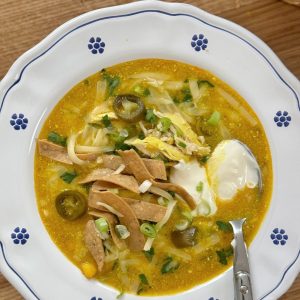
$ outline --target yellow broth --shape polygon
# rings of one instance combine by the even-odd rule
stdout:
[[[230,136],[243,142],[251,149],[261,167],[264,186],[263,191],[259,196],[257,189],[245,189],[239,192],[232,201],[217,201],[218,211],[213,217],[194,217],[193,223],[198,229],[198,238],[199,244],[191,248],[175,249],[170,238],[170,234],[174,229],[175,224],[182,218],[181,212],[187,206],[179,201],[170,219],[160,232],[153,245],[155,252],[151,263],[142,252],[131,252],[126,258],[125,264],[127,269],[125,273],[120,263],[106,263],[104,272],[96,276],[98,280],[121,291],[132,293],[138,289],[139,283],[139,274],[144,273],[149,282],[149,286],[139,291],[144,295],[158,295],[175,293],[186,290],[211,279],[229,268],[232,262],[232,256],[228,257],[227,265],[221,264],[216,251],[229,248],[233,233],[224,232],[218,228],[215,221],[226,221],[246,217],[245,236],[247,244],[251,242],[257,232],[267,210],[270,201],[272,189],[272,166],[270,150],[264,130],[256,115],[247,103],[236,91],[207,71],[179,62],[155,59],[147,59],[127,62],[111,67],[106,70],[110,74],[119,76],[122,83],[116,93],[130,93],[132,87],[126,84],[130,75],[146,72],[158,72],[170,75],[172,80],[184,81],[188,78],[195,78],[209,81],[214,85],[222,88],[236,99],[239,103],[258,123],[253,127],[245,119],[215,92],[211,92],[205,104],[209,111],[206,115],[194,120],[193,128],[199,135],[199,123],[204,122],[214,110],[220,111],[223,124],[228,129]],[[80,219],[73,221],[66,221],[58,215],[55,206],[55,198],[62,190],[71,189],[79,190],[87,196],[87,190],[73,182],[69,185],[60,179],[58,175],[67,170],[76,172],[81,175],[88,173],[95,165],[89,167],[71,166],[65,165],[40,156],[37,150],[35,157],[35,188],[38,207],[43,222],[51,238],[68,259],[80,268],[86,262],[96,264],[83,242],[83,230],[86,223],[91,217],[86,214]],[[48,117],[40,133],[39,138],[47,138],[49,131],[55,131],[66,137],[72,133],[80,130],[85,124],[84,118],[98,104],[95,100],[96,88],[97,83],[102,76],[99,72],[82,81],[70,90],[58,103]],[[168,256],[175,257],[179,264],[178,269],[173,272],[165,274],[161,274],[161,268]],[[212,134],[205,139],[213,149],[221,139],[219,135]],[[119,126],[127,126],[123,122],[119,122]],[[213,239],[219,240],[214,245]],[[175,92],[172,97],[177,97]]]

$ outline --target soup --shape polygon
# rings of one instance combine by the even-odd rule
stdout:
[[[252,241],[263,219],[269,204],[272,188],[272,167],[270,151],[263,127],[254,112],[240,95],[211,73],[193,66],[174,61],[154,59],[146,59],[127,62],[102,70],[79,83],[60,100],[45,122],[39,136],[35,159],[35,185],[38,208],[43,222],[51,238],[63,253],[89,278],[94,278],[117,289],[121,293],[132,293],[142,295],[159,295],[177,293],[209,280],[226,270],[232,263],[232,229],[228,221],[235,219],[246,218],[244,233],[247,245]]]

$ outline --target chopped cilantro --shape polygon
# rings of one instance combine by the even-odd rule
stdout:
[[[74,180],[74,178],[78,176],[79,175],[75,172],[77,171],[72,171],[74,172],[64,172],[60,177],[63,181],[69,184]]]
[[[165,260],[163,265],[161,269],[161,274],[164,274],[173,272],[179,268],[179,263],[176,261],[172,259],[174,258],[170,257],[167,257]]]
[[[226,232],[232,232],[232,227],[230,223],[229,222],[221,221],[216,221],[217,227],[218,225],[219,230]]]
[[[106,115],[102,117],[102,122],[103,124],[106,128],[111,127],[112,127],[112,125],[109,117],[107,116],[109,115]]]
[[[56,144],[60,145],[64,147],[66,147],[67,142],[67,138],[62,136],[59,134],[53,131],[51,131],[48,135],[47,139],[49,139],[47,140]]]
[[[103,78],[107,81],[108,91],[108,96],[110,96],[114,94],[114,92],[119,85],[121,80],[120,80],[119,76],[113,76],[109,74],[104,70],[103,73]]]
[[[186,148],[186,144],[182,142],[179,142],[178,145],[183,148]]]
[[[220,264],[227,265],[228,261],[227,260],[229,257],[233,255],[233,248],[230,246],[229,248],[220,250],[215,252],[218,256]]]
[[[164,117],[160,119],[160,122],[162,126],[162,130],[163,132],[167,132],[170,127],[172,123],[170,119],[166,117]]]
[[[150,250],[146,251],[144,251],[144,253],[148,261],[151,262],[155,253],[154,249],[155,248],[151,247]]]
[[[152,109],[148,109],[146,112],[145,120],[148,122],[151,122],[149,123],[153,124],[157,123],[158,119],[158,118],[154,113]]]

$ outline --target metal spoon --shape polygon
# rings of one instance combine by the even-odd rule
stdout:
[[[243,225],[246,219],[244,219],[229,221],[233,229],[234,237],[234,261],[233,265],[235,296],[235,300],[253,300],[253,296],[250,275],[250,271],[248,258],[248,254],[246,245],[244,241],[243,232]]]

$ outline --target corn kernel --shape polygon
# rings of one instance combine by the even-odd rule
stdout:
[[[97,272],[97,268],[96,267],[93,263],[88,262],[84,262],[83,264],[82,262],[81,268],[83,273],[87,278],[91,278],[95,276]]]

